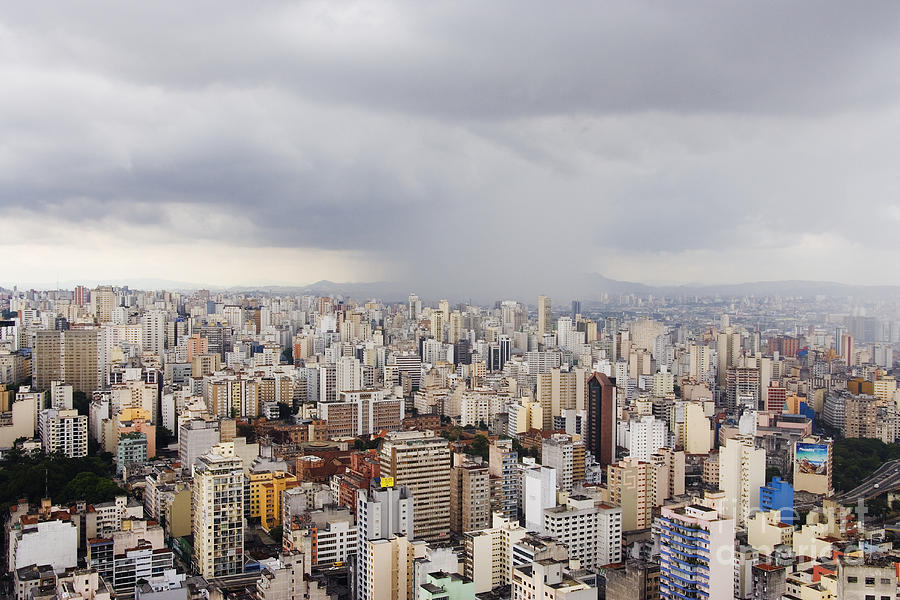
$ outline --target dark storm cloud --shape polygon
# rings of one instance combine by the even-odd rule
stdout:
[[[664,253],[676,279],[685,253],[726,249],[743,255],[766,252],[815,234],[843,243],[895,253],[900,179],[894,166],[900,76],[894,67],[900,46],[900,3],[868,3],[864,10],[844,2],[790,3],[586,3],[562,7],[541,2],[367,3],[84,3],[10,5],[0,17],[0,70],[6,83],[0,99],[0,204],[11,213],[115,231],[117,224],[140,225],[149,244],[190,237],[250,246],[298,247],[369,252],[397,265],[399,277],[433,277],[436,284],[469,285],[616,268],[615,264],[658,266]],[[784,259],[759,259],[759,272],[804,278],[803,267],[785,271]],[[728,276],[725,264],[710,263],[708,280]],[[640,281],[656,275],[616,272]]]

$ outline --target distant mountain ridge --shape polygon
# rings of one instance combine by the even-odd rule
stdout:
[[[251,294],[255,292],[274,295],[301,294],[333,295],[360,299],[376,298],[389,302],[405,302],[410,292],[416,292],[425,302],[447,297],[455,302],[469,300],[490,303],[498,299],[518,299],[529,303],[540,294],[547,294],[558,303],[564,303],[571,299],[586,301],[600,300],[604,294],[620,295],[625,294],[668,296],[734,297],[757,296],[811,297],[821,295],[828,297],[851,297],[879,299],[900,299],[900,286],[886,285],[855,285],[836,282],[797,280],[769,281],[722,284],[653,285],[612,279],[596,273],[551,281],[527,281],[507,290],[453,292],[445,286],[387,281],[367,282],[336,282],[325,280],[299,285],[275,284],[271,285],[237,286],[204,285],[193,283],[155,279],[75,281],[60,282],[59,288],[53,285],[33,289],[73,289],[75,285],[126,285],[134,289],[164,289],[186,291],[204,289]]]

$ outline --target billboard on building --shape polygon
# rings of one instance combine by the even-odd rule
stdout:
[[[829,449],[827,444],[797,442],[796,446],[795,459],[798,471],[803,474],[816,475],[828,475],[828,453]]]

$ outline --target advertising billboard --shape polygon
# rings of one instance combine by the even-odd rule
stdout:
[[[798,471],[803,474],[818,475],[827,475],[828,463],[828,445],[824,444],[797,442],[796,446],[795,459]]]

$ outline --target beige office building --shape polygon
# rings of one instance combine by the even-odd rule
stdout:
[[[551,332],[551,297],[541,295],[538,298],[538,330],[537,334],[539,339],[543,335]]]
[[[449,539],[450,515],[450,473],[451,455],[447,440],[430,431],[391,432],[383,441],[380,456],[381,477],[392,477],[396,486],[408,486],[414,498],[414,538],[431,542]]]
[[[411,541],[403,535],[389,539],[378,539],[361,542],[359,548],[359,559],[362,565],[361,576],[358,588],[358,600],[413,600],[415,596],[415,584],[414,569],[415,559],[425,559],[426,542],[420,540]]]
[[[72,386],[74,390],[90,394],[102,387],[104,375],[101,371],[100,350],[100,329],[79,329],[65,331],[45,330],[36,332],[33,365],[33,387],[38,390],[49,390],[52,381],[60,381]]]

